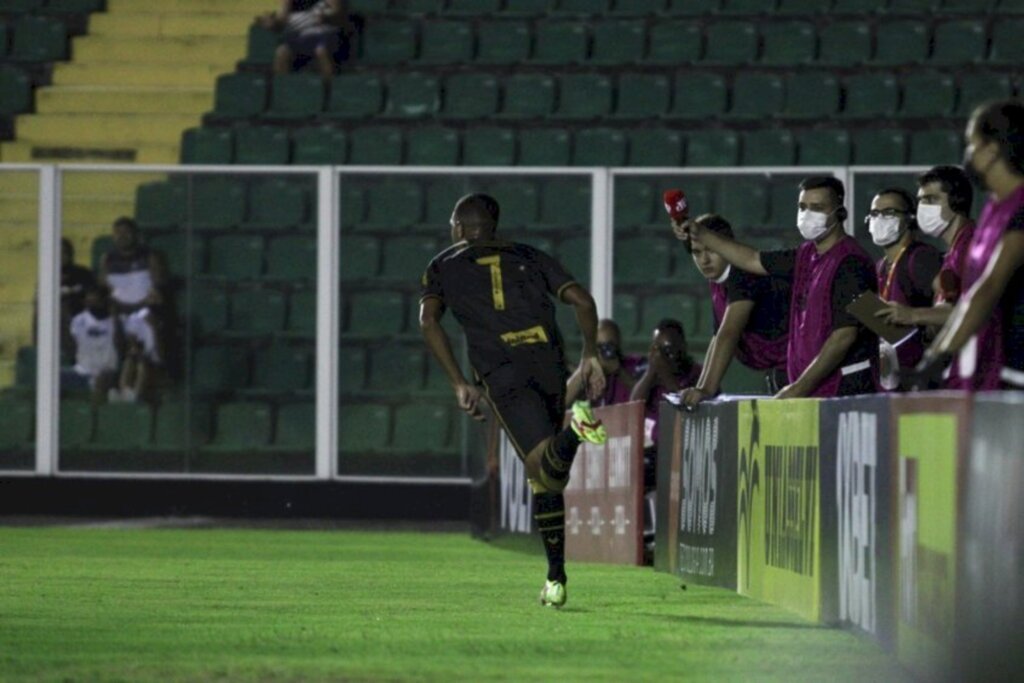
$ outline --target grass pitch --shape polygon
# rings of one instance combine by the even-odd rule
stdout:
[[[210,681],[431,680],[592,681],[679,680],[882,681],[907,680],[899,668],[873,644],[849,633],[810,626],[785,611],[720,590],[690,586],[684,592],[675,578],[648,569],[576,564],[569,567],[569,603],[563,611],[541,608],[536,601],[544,576],[543,558],[493,547],[458,534],[439,534],[237,530],[135,530],[34,528],[0,530],[0,681]]]

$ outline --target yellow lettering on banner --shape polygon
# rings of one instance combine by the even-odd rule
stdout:
[[[549,338],[545,330],[542,326],[536,326],[525,330],[508,332],[501,335],[501,339],[510,346],[516,346],[526,344],[547,343]]]
[[[475,262],[481,265],[488,266],[490,270],[493,302],[495,310],[505,310],[505,304],[502,277],[500,267],[500,255],[478,258]]]

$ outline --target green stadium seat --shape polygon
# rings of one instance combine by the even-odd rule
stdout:
[[[698,22],[686,20],[671,20],[656,23],[650,28],[648,50],[645,61],[649,63],[670,65],[694,63],[700,59],[703,53],[703,46],[704,40],[702,27]]]
[[[549,179],[542,184],[540,222],[547,226],[563,229],[573,229],[589,226],[591,213],[591,182],[589,178],[579,178],[563,177]]]
[[[906,14],[917,15],[926,14],[938,8],[939,0],[890,0],[886,10],[891,14]]]
[[[570,135],[566,129],[554,128],[525,129],[519,132],[519,143],[518,164],[522,166],[569,166],[570,154]]]
[[[668,0],[667,14],[672,15],[704,15],[714,13],[718,11],[721,4],[721,0]]]
[[[267,266],[266,277],[291,281],[298,280],[310,280],[315,278],[317,270],[317,256],[318,252],[316,239],[312,237],[290,235],[273,239],[269,244],[266,255]]]
[[[558,260],[567,271],[577,281],[584,283],[590,281],[590,237],[574,237],[562,241],[559,245],[557,252]],[[568,327],[562,326],[563,333],[576,328],[574,324]],[[571,312],[568,307],[558,306],[559,310],[566,309]]]
[[[228,327],[228,319],[229,307],[227,294],[222,288],[214,286],[193,286],[188,289],[183,306],[192,322],[193,333],[198,336],[213,336],[221,333]]]
[[[347,455],[384,452],[390,440],[391,420],[391,408],[385,405],[355,403],[341,405],[339,409],[338,444],[341,460]]]
[[[794,176],[777,176],[771,180],[769,189],[770,201],[768,224],[776,229],[785,228],[794,225],[799,194],[798,182],[800,177]],[[764,240],[760,240],[759,248],[767,250],[776,248],[773,244],[766,244]],[[778,248],[788,248],[788,244],[784,242]]]
[[[419,390],[423,387],[425,375],[425,359],[422,344],[406,345],[390,343],[382,347],[372,349],[369,355],[367,387],[370,391],[387,393],[389,396]]]
[[[246,56],[244,63],[248,65],[268,67],[272,64],[279,42],[279,34],[254,23],[250,27],[248,33]]]
[[[813,24],[806,21],[771,21],[761,26],[762,52],[760,61],[764,64],[785,66],[806,64],[815,60],[816,46],[816,32]]]
[[[396,65],[413,60],[416,56],[416,38],[414,26],[411,22],[382,20],[368,24],[362,42],[362,61],[371,65]]]
[[[449,14],[465,16],[478,16],[496,13],[500,10],[502,4],[502,0],[449,0],[448,5],[445,11]]]
[[[268,335],[281,331],[284,327],[287,310],[287,300],[284,294],[278,290],[265,288],[246,288],[234,292],[231,298],[231,314],[229,331],[244,336],[253,336]]]
[[[589,63],[603,65],[615,65],[634,64],[643,60],[646,44],[646,32],[644,22],[639,20],[614,20],[594,23],[592,27],[593,40]]]
[[[963,65],[983,61],[986,55],[987,43],[986,28],[984,22],[969,19],[940,22],[935,27],[931,59],[931,63],[950,65]]]
[[[191,275],[205,272],[206,256],[206,241],[201,238],[190,238],[182,232],[159,235],[147,239],[149,246],[163,255],[169,272],[173,276],[187,278]]]
[[[380,79],[375,74],[354,73],[335,76],[331,82],[330,91],[327,101],[327,109],[320,117],[327,119],[351,119],[372,117],[380,113],[384,102],[384,87]]]
[[[904,65],[920,63],[927,59],[929,44],[928,31],[919,19],[902,21],[887,21],[879,24],[876,30],[876,48],[871,62],[875,64],[890,65]]]
[[[715,203],[716,211],[724,216],[740,234],[745,233],[747,228],[764,226],[768,217],[768,189],[764,178],[747,176],[729,179],[719,184],[716,191]]]
[[[612,303],[612,319],[618,324],[624,342],[636,336],[639,320],[639,303],[637,297],[633,295],[625,293],[616,293]]]
[[[385,241],[383,248],[383,264],[380,278],[401,282],[416,282],[425,270],[429,262],[439,252],[437,240],[432,237],[394,237]]]
[[[1024,19],[1005,19],[993,23],[989,61],[998,64],[1014,64],[1019,65],[1024,62],[1024,40],[1020,40],[1024,32]]]
[[[305,338],[310,338],[315,334],[316,326],[316,292],[312,288],[298,291],[293,290],[289,298],[288,313],[286,332],[290,335]]]
[[[960,78],[958,89],[957,103],[954,115],[960,117],[968,117],[976,107],[984,102],[995,99],[1005,99],[1011,97],[1013,90],[1013,86],[1009,76],[1003,73],[983,71],[963,74]]]
[[[680,165],[682,157],[683,145],[683,136],[679,131],[662,128],[638,128],[628,132],[630,147],[629,165],[640,167],[675,167]]]
[[[314,450],[316,439],[315,404],[310,402],[284,404],[278,407],[273,446],[275,450],[309,452]]]
[[[534,39],[534,48],[530,61],[539,64],[566,65],[585,62],[587,58],[588,40],[586,24],[582,23],[557,21],[542,22],[535,28]]]
[[[853,20],[837,21],[826,26],[819,31],[819,49],[818,60],[821,64],[836,66],[854,66],[865,63],[871,58],[872,44],[872,37],[870,27],[866,21],[859,19]]]
[[[0,116],[7,116],[28,111],[32,108],[33,99],[31,79],[24,71],[11,65],[0,65]],[[0,48],[0,56],[5,51]]]
[[[0,20],[0,58],[6,58],[9,50],[10,36],[9,26],[6,21]]]
[[[211,417],[209,405],[201,402],[190,403],[174,402],[164,402],[157,411],[154,418],[153,441],[149,449],[157,451],[184,451],[205,444],[209,439],[211,428]]]
[[[579,166],[621,166],[625,164],[627,156],[627,141],[624,131],[610,128],[592,128],[577,131],[575,141],[572,158],[572,165]]]
[[[858,165],[900,165],[906,163],[906,147],[907,141],[904,131],[897,129],[871,128],[853,132],[853,156],[852,163]]]
[[[691,215],[695,216],[704,213],[714,212],[716,208],[713,203],[715,194],[714,189],[717,184],[715,181],[708,178],[697,176],[687,176],[683,187],[691,208]]]
[[[845,106],[842,115],[847,118],[857,118],[873,120],[891,118],[896,114],[899,100],[899,91],[895,75],[888,72],[863,72],[848,76],[845,80]]]
[[[287,130],[283,128],[274,126],[241,126],[235,131],[234,152],[234,162],[238,164],[259,165],[284,165],[288,163],[290,155],[290,145]]]
[[[220,75],[216,81],[215,94],[215,104],[213,112],[214,117],[226,119],[246,119],[255,117],[262,114],[267,104],[267,83],[265,77],[259,74],[244,72]]]
[[[342,235],[340,250],[340,264],[339,273],[342,281],[354,281],[375,278],[379,272],[380,256],[381,252],[380,241],[377,237],[362,235]]]
[[[656,74],[636,73],[624,73],[619,78],[616,98],[617,104],[613,117],[625,119],[647,119],[659,117],[668,110],[671,94],[671,89],[668,77]]]
[[[191,225],[198,230],[224,230],[237,226],[242,222],[246,208],[246,188],[243,180],[233,177],[201,176],[192,180],[191,195]]]
[[[339,393],[343,396],[348,396],[362,392],[365,388],[366,378],[366,349],[359,344],[341,343],[339,350],[338,366],[339,370]]]
[[[997,7],[999,12],[1003,14],[1024,14],[1024,1],[1020,0],[997,0]]]
[[[439,176],[427,182],[424,192],[426,206],[422,222],[419,227],[427,234],[435,237],[442,232],[447,235],[450,227],[449,223],[453,208],[457,200],[469,192],[475,186],[461,177]],[[506,202],[502,197],[501,206],[501,224],[503,228],[506,224]]]
[[[19,16],[13,23],[13,38],[10,54],[12,60],[22,62],[48,62],[68,59],[68,41],[67,30],[63,22],[42,16]]]
[[[706,48],[702,62],[710,64],[739,65],[750,63],[756,60],[758,49],[758,37],[756,28],[754,23],[750,21],[721,21],[710,24],[706,30]]]
[[[256,351],[254,356],[253,371],[253,389],[264,392],[281,393],[281,394],[312,390],[312,370],[313,366],[312,355],[309,348],[278,343]]]
[[[775,15],[803,15],[826,14],[832,9],[832,0],[780,0],[775,10]]]
[[[273,79],[271,96],[269,106],[262,116],[271,120],[300,120],[318,116],[324,108],[324,92],[323,81],[319,75],[308,73],[277,74]]]
[[[785,99],[782,78],[778,75],[769,73],[747,72],[740,72],[735,78],[732,90],[732,106],[727,116],[734,119],[764,119],[772,117],[782,110]]]
[[[501,226],[512,228],[522,228],[536,223],[539,213],[539,196],[536,184],[530,180],[520,179],[497,180],[489,189],[492,195],[501,198]]]
[[[91,257],[90,262],[94,271],[98,272],[104,255],[110,252],[114,248],[113,237],[110,235],[100,235],[93,240],[91,247]]]
[[[822,166],[845,165],[850,163],[851,154],[849,133],[845,130],[839,129],[805,129],[797,132],[798,150],[797,163],[802,166]]]
[[[86,446],[93,436],[95,423],[94,411],[90,403],[83,401],[61,400],[59,410],[59,441],[61,450],[78,450]]]
[[[356,227],[366,231],[399,232],[420,222],[422,218],[424,201],[422,187],[416,180],[390,179],[370,186],[367,191],[368,214],[365,222]]]
[[[415,61],[419,64],[430,65],[461,64],[472,61],[473,55],[473,34],[471,24],[463,21],[443,21],[436,20],[423,22],[421,32],[421,49],[418,57]]]
[[[640,332],[645,338],[649,338],[661,320],[668,318],[677,320],[682,323],[688,339],[692,340],[696,335],[698,323],[698,304],[691,295],[674,293],[652,296],[644,299],[640,322]]]
[[[435,166],[450,166],[458,164],[460,155],[458,132],[454,129],[436,126],[418,127],[410,129],[407,135],[407,146],[406,163],[410,165]]]
[[[146,449],[152,440],[153,432],[153,412],[147,404],[121,403],[98,405],[96,409],[96,423],[93,439],[87,444],[82,445],[91,450],[112,452],[123,451],[136,451]]]
[[[348,137],[345,131],[326,126],[308,126],[295,129],[292,133],[292,163],[302,165],[341,165],[346,163],[348,156]]]
[[[953,76],[937,71],[914,71],[906,75],[902,81],[902,106],[899,113],[903,117],[911,118],[920,117],[942,118],[952,115],[956,101],[956,92]]]
[[[18,388],[35,390],[36,382],[37,353],[35,347],[21,347],[16,350],[15,367],[15,383]]]
[[[836,115],[840,108],[841,94],[838,80],[834,74],[822,71],[795,71],[788,73],[785,77],[786,104],[782,111],[782,117],[822,121],[830,119]]]
[[[910,140],[910,150],[908,162],[913,165],[959,164],[962,158],[963,142],[962,133],[954,130],[916,130],[911,133]]]
[[[263,273],[263,255],[264,245],[262,237],[246,235],[219,235],[210,239],[209,267],[208,271],[210,275],[225,278],[229,280],[239,280],[257,278]]]
[[[439,14],[443,9],[445,2],[444,0],[390,0],[390,6],[388,0],[375,0],[380,6],[375,12],[381,14],[388,12],[389,8],[393,13],[406,15],[427,14]],[[360,2],[359,8],[361,12],[371,13],[366,7],[364,2]]]
[[[876,12],[884,12],[887,6],[888,0],[881,0],[880,2],[875,0],[833,0],[832,14],[859,15],[869,15]]]
[[[421,72],[409,72],[393,75],[388,82],[388,96],[383,114],[389,117],[407,119],[434,115],[440,110],[440,87],[438,79],[433,75]]]
[[[399,453],[437,453],[451,450],[452,420],[452,409],[448,404],[415,402],[399,406],[395,410],[395,424],[392,450]]]
[[[442,114],[445,118],[453,119],[476,120],[492,116],[498,111],[499,93],[498,78],[492,73],[459,73],[448,77],[445,82],[444,91],[444,104]]]
[[[479,24],[477,32],[478,37],[477,62],[481,64],[494,65],[513,65],[521,63],[529,57],[531,45],[531,32],[527,23],[520,21],[486,21]]]
[[[389,126],[368,126],[353,130],[350,134],[350,152],[349,163],[360,165],[398,165],[402,163],[402,134],[400,128]]]
[[[4,4],[4,12],[8,14],[29,14],[38,12],[43,9],[44,5],[46,4],[45,0],[7,0]]]
[[[555,7],[557,0],[506,0],[502,13],[504,16],[525,17],[535,17],[548,15]]]
[[[690,132],[687,137],[686,165],[692,167],[717,166],[734,166],[738,164],[739,146],[738,136],[734,131],[726,130],[703,130]]]
[[[273,178],[256,181],[251,188],[247,220],[241,226],[248,230],[289,231],[297,228],[307,221],[307,194],[304,188],[293,180],[281,178]]]
[[[613,87],[610,78],[602,74],[567,74],[560,77],[560,89],[558,105],[554,115],[559,118],[580,120],[602,118],[608,115],[612,106]]]
[[[613,220],[613,226],[616,231],[627,230],[645,225],[652,222],[652,210],[660,200],[655,194],[650,181],[646,179],[625,177],[615,181],[615,200]]]
[[[614,15],[633,16],[639,16],[663,14],[666,9],[666,0],[613,0],[613,7],[610,14]]]
[[[671,263],[675,239],[668,237],[638,237],[617,240],[614,247],[614,282],[623,285],[632,285],[649,284],[669,277],[671,270]]]
[[[724,114],[728,99],[728,88],[723,75],[706,72],[690,72],[678,74],[675,79],[673,105],[666,117],[673,119],[707,120]]]
[[[392,290],[379,291],[353,292],[349,298],[347,325],[342,330],[346,334],[373,337],[390,337],[403,331],[405,308],[405,298],[401,292]],[[410,279],[415,280],[423,273],[420,269],[409,274]]]
[[[216,424],[213,436],[209,443],[203,446],[203,450],[231,452],[251,452],[266,448],[269,444],[273,426],[270,405],[266,403],[245,401],[220,404],[216,409]]]
[[[13,400],[5,399],[0,402],[0,453],[25,450],[30,450],[32,441],[35,407],[34,402],[29,400]]]
[[[499,117],[516,119],[545,118],[553,111],[555,100],[555,83],[553,78],[545,74],[521,73],[511,75],[505,78],[503,82],[504,93],[503,104]]]
[[[796,146],[792,132],[785,129],[760,129],[742,133],[742,144],[741,163],[746,166],[777,166],[792,165],[796,158]]]
[[[998,4],[998,0],[941,0],[941,5],[939,9],[943,12],[954,13],[975,13],[992,11]]]
[[[340,215],[343,233],[349,232],[343,228],[361,223],[365,220],[366,212],[366,202],[364,188],[357,182],[352,181],[350,176],[342,179],[340,196],[341,206]]]
[[[463,134],[463,164],[470,166],[503,166],[515,164],[516,146],[514,133],[511,129],[482,126],[468,128]]]
[[[775,0],[762,1],[754,0],[721,0],[721,4],[719,11],[723,14],[761,14],[767,12],[774,12]]]
[[[47,0],[46,7],[46,12],[53,14],[88,14],[93,12],[102,11],[104,6],[104,0]]]
[[[610,7],[610,0],[557,0],[557,3],[552,12],[553,15],[564,15],[587,16],[603,14],[609,11]]]
[[[181,157],[182,163],[193,164],[230,164],[233,160],[234,135],[230,129],[220,128],[192,128],[185,131],[182,136]]]

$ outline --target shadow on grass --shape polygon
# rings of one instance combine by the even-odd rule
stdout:
[[[639,615],[653,619],[659,619],[682,624],[705,625],[735,628],[761,628],[807,630],[814,630],[826,628],[819,625],[806,623],[770,620],[745,620],[678,614],[665,614],[646,613]]]

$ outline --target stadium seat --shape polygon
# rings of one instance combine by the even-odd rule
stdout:
[[[35,389],[36,381],[37,354],[35,347],[26,346],[17,348],[15,362],[15,382],[16,386],[22,389]]]
[[[421,32],[421,47],[419,55],[415,61],[419,64],[428,65],[463,64],[471,61],[473,57],[473,34],[471,24],[463,21],[452,21],[435,20],[423,22]]]
[[[231,298],[231,314],[229,331],[242,336],[255,336],[268,335],[281,331],[284,327],[287,311],[287,301],[285,295],[276,289],[262,288],[246,288],[234,292]]]
[[[817,40],[814,25],[806,21],[773,21],[765,23],[761,28],[762,51],[760,60],[762,64],[787,66],[811,63],[815,57]]]
[[[673,119],[683,119],[704,120],[722,115],[725,111],[728,99],[728,90],[724,77],[719,74],[704,72],[679,73],[674,82],[673,105],[666,117]]]
[[[532,180],[510,178],[497,181],[488,189],[494,197],[501,197],[501,226],[515,228],[527,227],[537,222],[539,211],[539,196],[537,186]]]
[[[253,23],[248,30],[246,57],[244,63],[249,66],[260,67],[268,67],[272,64],[276,50],[278,46],[279,34],[276,32]]]
[[[286,129],[274,126],[241,126],[236,129],[234,145],[234,162],[238,164],[261,165],[283,165],[288,163],[290,155],[290,144]]]
[[[574,142],[572,160],[572,164],[576,166],[620,166],[625,165],[627,154],[627,143],[625,133],[620,130],[609,128],[591,128],[577,131]]]
[[[772,178],[768,191],[770,195],[768,225],[777,229],[784,229],[795,225],[799,192],[798,184],[800,179],[798,176],[777,176]],[[775,249],[776,245],[762,240],[761,247],[767,250],[768,248]],[[780,239],[777,243],[779,248],[789,248],[789,244]]]
[[[737,135],[734,131],[724,130],[700,130],[691,132],[687,136],[686,165],[691,167],[716,166],[734,166],[738,164],[739,144]]]
[[[150,449],[157,451],[184,451],[204,444],[208,441],[211,430],[211,417],[210,408],[206,403],[200,402],[186,403],[176,401],[162,403],[154,416],[153,439]]]
[[[563,240],[558,244],[557,255],[558,260],[569,273],[579,282],[588,282],[590,278],[590,236],[585,237],[575,237]],[[567,329],[562,327],[564,333]]]
[[[384,88],[380,79],[374,74],[349,73],[336,76],[332,79],[327,104],[327,109],[320,117],[327,119],[350,119],[371,117],[380,113],[383,107],[384,97]]]
[[[5,399],[0,402],[0,453],[31,449],[35,409],[34,401],[27,400],[13,400]]]
[[[858,165],[899,165],[906,162],[906,136],[902,130],[896,129],[871,128],[855,131],[853,135],[853,156],[852,163]]]
[[[588,38],[586,26],[582,23],[557,21],[548,21],[536,26],[534,34],[534,47],[530,61],[537,64],[566,65],[587,61]]]
[[[452,410],[448,404],[415,402],[396,407],[394,416],[395,424],[392,450],[399,453],[436,453],[450,450],[452,427]]]
[[[61,21],[41,16],[19,16],[12,24],[14,34],[10,54],[12,60],[22,62],[48,62],[68,59],[68,40],[66,27]]]
[[[9,51],[10,35],[9,27],[6,21],[0,19],[0,58],[5,59]]]
[[[262,237],[246,235],[219,235],[210,239],[209,267],[208,271],[210,275],[225,278],[231,281],[258,278],[263,272],[263,253],[264,245]]]
[[[872,37],[869,24],[863,20],[847,20],[831,23],[819,31],[819,48],[818,61],[824,65],[839,66],[855,66],[866,62],[871,58],[872,44]]]
[[[756,60],[758,49],[758,38],[757,31],[753,22],[745,21],[721,21],[710,24],[706,30],[706,48],[702,61],[709,64],[739,65],[750,63]]]
[[[338,361],[339,377],[339,393],[343,396],[349,396],[361,393],[365,389],[366,377],[366,349],[358,343],[344,343],[340,344]]]
[[[234,135],[230,129],[220,128],[192,128],[185,131],[182,136],[181,155],[182,163],[195,164],[230,164],[233,160]]]
[[[741,163],[746,166],[776,166],[791,165],[795,162],[796,148],[793,135],[788,129],[760,129],[742,133],[742,144]]]
[[[442,114],[445,118],[454,119],[477,120],[492,116],[498,111],[499,93],[498,78],[492,73],[459,73],[448,77],[445,82]]]
[[[288,311],[286,333],[291,336],[309,338],[314,335],[316,327],[316,292],[311,288],[297,291],[293,290],[290,295],[288,302]]]
[[[436,238],[440,234],[448,234],[450,228],[449,223],[453,208],[457,200],[470,192],[472,188],[478,187],[474,181],[468,181],[463,178],[450,176],[436,176],[425,183],[424,196],[426,206],[422,221],[418,227],[426,234]],[[506,225],[506,201],[502,196],[501,205],[501,224],[504,229]]]
[[[270,120],[294,121],[311,118],[320,114],[324,107],[324,88],[322,79],[319,75],[308,73],[275,74],[272,83],[272,89],[269,106],[262,116]]]
[[[908,162],[912,165],[959,164],[962,158],[963,145],[961,132],[954,130],[948,129],[944,130],[916,130],[911,133],[910,142],[910,150]]]
[[[660,279],[667,279],[670,273],[674,238],[664,237],[640,237],[617,240],[615,245],[614,272],[614,282],[626,285],[636,285],[652,283]]]
[[[272,178],[256,181],[251,188],[248,217],[241,226],[246,230],[289,231],[297,228],[307,222],[307,193],[301,185],[293,180],[282,178]]]
[[[891,14],[901,14],[920,15],[936,10],[940,0],[890,0],[886,10]]]
[[[46,12],[53,14],[88,14],[93,12],[102,11],[104,7],[104,0],[47,0],[46,5]]]
[[[390,10],[395,13],[412,15],[421,14],[437,14],[441,12],[445,4],[445,0],[390,0],[390,7],[389,0],[375,0],[380,6],[376,12],[382,14]],[[360,2],[360,11],[370,13],[370,10],[366,8],[364,2]]]
[[[317,270],[317,243],[314,237],[290,235],[273,239],[269,244],[266,254],[267,268],[265,277],[284,280],[311,280],[315,278]]]
[[[896,77],[890,72],[863,72],[847,76],[844,84],[845,96],[844,117],[875,120],[891,118],[896,114],[899,98],[899,93]]]
[[[136,451],[147,448],[152,440],[153,416],[151,408],[147,404],[124,403],[113,403],[96,406],[96,423],[93,439],[83,446],[90,450],[111,452],[122,451]]]
[[[958,87],[957,104],[953,115],[959,117],[965,117],[970,115],[977,106],[988,100],[1009,98],[1013,91],[1013,86],[1009,76],[1003,73],[983,71],[966,73],[961,76]]]
[[[91,255],[90,262],[94,271],[99,271],[103,256],[111,251],[114,247],[112,235],[106,234],[97,236],[92,242],[91,247]]]
[[[216,421],[213,437],[208,444],[202,446],[203,450],[218,451],[249,452],[263,448],[269,444],[272,431],[272,418],[269,404],[262,402],[229,402],[216,407]]]
[[[186,293],[183,307],[186,313],[191,320],[193,333],[198,336],[209,336],[221,334],[227,327],[229,309],[227,293],[221,288],[216,286],[191,286]]]
[[[612,303],[612,318],[619,327],[624,343],[636,336],[639,322],[639,303],[637,297],[631,294],[623,293],[616,293]]]
[[[1024,19],[1005,19],[993,23],[989,61],[998,64],[1019,64],[1024,63],[1024,40],[1020,40],[1024,32]]]
[[[390,337],[403,331],[405,307],[405,299],[401,292],[391,290],[377,291],[354,292],[349,298],[347,325],[342,329],[346,334],[368,337]],[[414,279],[422,275],[420,270],[410,273],[410,278]]]
[[[346,454],[360,454],[381,452],[385,450],[390,439],[391,427],[391,409],[385,405],[355,403],[341,405],[339,409],[338,446],[342,460]]]
[[[721,4],[719,11],[723,14],[760,14],[766,11],[770,12],[774,10],[775,0],[767,2],[756,0],[721,0]]]
[[[445,11],[449,14],[467,16],[477,16],[495,13],[499,11],[502,4],[502,0],[449,0],[448,4]]]
[[[61,400],[59,410],[59,442],[62,450],[78,450],[85,446],[92,438],[94,430],[94,412],[90,403],[83,401]]]
[[[440,87],[438,79],[433,75],[421,72],[396,73],[388,80],[388,94],[383,115],[388,117],[404,119],[416,118],[435,115],[440,110]]]
[[[570,154],[570,139],[568,130],[555,128],[523,129],[519,134],[519,143],[518,164],[524,166],[569,166]]]
[[[417,391],[422,388],[425,376],[425,359],[422,344],[409,345],[390,343],[384,346],[372,349],[369,355],[367,386],[368,391],[386,393],[392,397],[403,392]]]
[[[449,166],[458,164],[460,155],[458,132],[454,129],[437,126],[411,128],[407,135],[407,142],[406,163],[410,165],[435,166]]]
[[[941,11],[951,13],[974,13],[991,11],[999,4],[998,0],[941,0]]]
[[[613,6],[610,14],[614,16],[639,16],[663,14],[666,9],[666,0],[613,0]]]
[[[359,165],[399,165],[402,161],[402,134],[400,128],[389,126],[368,126],[353,130],[350,134],[350,152],[349,163]]]
[[[637,20],[614,20],[595,23],[592,28],[593,39],[590,63],[598,65],[621,65],[639,63],[643,58],[646,45],[646,34],[644,22]]]
[[[914,71],[905,76],[902,82],[902,104],[899,115],[908,118],[922,117],[941,118],[951,116],[956,102],[956,91],[953,77],[945,73],[934,71]]]
[[[199,176],[191,180],[190,209],[191,225],[198,230],[226,230],[240,224],[244,217],[246,205],[246,186],[240,178],[221,176]]]
[[[682,134],[677,131],[660,128],[640,128],[628,132],[630,151],[628,165],[642,167],[675,167],[681,163],[683,146],[682,139]]]
[[[931,58],[931,63],[947,65],[964,65],[984,61],[987,45],[986,27],[983,22],[975,20],[953,20],[937,24],[934,31],[933,48]]]
[[[182,232],[178,232],[171,234],[157,235],[146,240],[150,247],[163,254],[169,272],[172,277],[181,277],[187,279],[192,275],[205,272],[206,262],[206,241],[201,238],[190,238]],[[192,254],[187,253],[191,246]]]
[[[659,117],[668,111],[671,94],[671,89],[668,77],[656,74],[634,73],[624,73],[619,78],[616,94],[616,106],[613,117],[624,119],[649,119]]]
[[[553,111],[555,100],[555,80],[547,74],[521,73],[510,75],[503,80],[504,95],[502,108],[498,117],[516,119],[545,118]]]
[[[292,131],[292,163],[300,165],[341,165],[346,163],[348,156],[348,136],[344,131],[328,126],[305,126]]]
[[[506,128],[488,127],[484,126],[478,127],[474,126],[465,131],[463,137],[463,150],[462,163],[468,166],[503,166],[515,164],[516,149],[515,136],[512,130]]]
[[[366,221],[357,226],[360,230],[398,233],[422,221],[423,203],[423,187],[415,180],[399,179],[389,179],[370,186],[367,191],[368,211]]]
[[[29,14],[36,13],[42,10],[46,3],[45,0],[7,0],[4,5],[4,12],[10,14]]]
[[[802,166],[822,166],[845,165],[850,164],[850,135],[846,130],[838,129],[805,129],[797,132],[798,150],[797,163]]]
[[[1006,14],[1024,14],[1024,1],[1020,0],[997,0],[997,7],[1000,12]]]
[[[11,65],[0,65],[0,116],[9,116],[13,114],[29,111],[32,107],[33,99],[31,79],[24,71]],[[0,47],[0,58],[3,54],[3,49]]]
[[[691,295],[674,293],[657,295],[644,298],[640,322],[640,332],[643,336],[648,338],[661,320],[667,318],[676,319],[682,323],[687,337],[692,341],[698,330],[698,308],[697,303]]]
[[[841,93],[838,80],[832,73],[821,71],[801,71],[789,72],[785,77],[785,106],[782,110],[782,117],[823,121],[834,117],[840,109]]]
[[[727,116],[734,119],[767,119],[782,111],[785,98],[782,80],[780,76],[768,73],[748,72],[741,72],[735,78],[732,90],[732,106]]]
[[[608,0],[555,0],[556,4],[551,15],[567,15],[587,17],[587,16],[603,14],[609,11],[611,2]]]
[[[704,40],[702,26],[695,21],[679,20],[673,21],[658,21],[650,28],[648,50],[645,61],[652,64],[679,65],[694,63],[702,57]]]
[[[215,104],[213,112],[214,117],[233,120],[253,118],[261,114],[267,105],[267,83],[263,75],[244,72],[220,75],[216,81],[215,94]]]
[[[591,182],[589,178],[560,177],[547,180],[542,184],[540,222],[545,226],[563,229],[575,229],[589,226],[591,213]]]
[[[339,275],[342,281],[353,281],[374,278],[379,272],[381,247],[379,239],[372,236],[343,234],[341,238]]]
[[[395,237],[387,239],[383,246],[383,264],[380,278],[401,282],[416,283],[421,276],[429,262],[439,252],[437,240],[433,237]]]
[[[779,0],[778,6],[775,9],[775,14],[780,15],[801,15],[824,14],[828,13],[832,7],[832,0]]]
[[[312,389],[312,374],[313,362],[309,348],[278,343],[256,351],[254,355],[252,388],[257,391],[284,394]]]
[[[627,230],[645,225],[652,222],[652,210],[660,200],[656,195],[649,180],[642,178],[625,177],[615,181],[615,199],[613,221],[615,231]]]
[[[715,200],[716,211],[724,216],[740,234],[745,233],[747,228],[764,226],[768,217],[768,186],[763,177],[746,176],[731,178],[726,182],[720,183],[717,188]]]
[[[698,215],[704,213],[714,212],[716,208],[714,205],[714,188],[718,183],[710,178],[699,176],[687,176],[685,179],[684,189],[690,205],[691,215]]]
[[[902,21],[887,21],[879,24],[876,30],[876,47],[871,62],[875,64],[888,65],[905,65],[921,63],[927,59],[929,46],[929,37],[925,26],[917,19]]]
[[[600,74],[566,74],[559,79],[560,84],[558,105],[554,115],[559,118],[580,120],[601,118],[609,114],[612,106],[612,82],[607,76]]]
[[[514,65],[523,62],[529,57],[531,44],[531,35],[528,23],[518,21],[484,21],[479,24],[477,32],[478,38],[477,63],[491,65]]]
[[[364,188],[358,182],[353,180],[351,176],[342,178],[340,195],[341,206],[340,215],[343,235],[349,226],[361,224],[365,220],[366,212],[366,202]]]
[[[832,10],[833,14],[862,15],[869,15],[876,12],[884,12],[887,4],[887,0],[883,0],[879,2],[875,0],[834,0]]]
[[[275,450],[294,452],[304,451],[309,452],[315,448],[316,434],[315,413],[315,404],[311,402],[302,402],[283,405],[278,407],[273,446]]]
[[[414,26],[411,22],[383,20],[368,24],[362,42],[362,61],[371,65],[396,65],[413,60],[416,56],[416,38]]]

